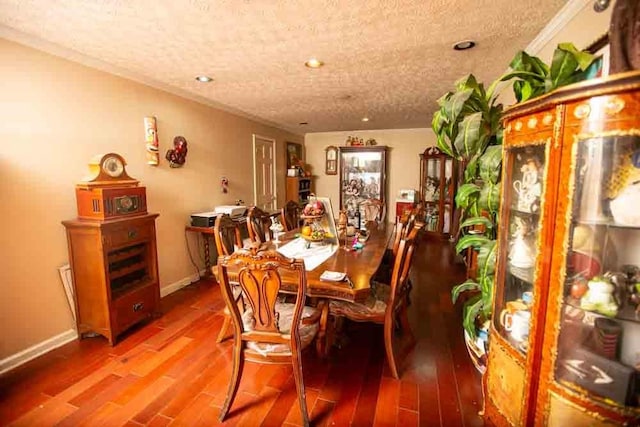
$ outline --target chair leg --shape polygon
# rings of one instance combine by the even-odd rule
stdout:
[[[220,422],[224,421],[237,392],[243,368],[244,364],[243,348],[244,346],[239,337],[236,337],[233,348],[233,357],[231,381],[230,381],[226,398],[220,413],[219,418]]]
[[[400,310],[399,317],[400,322],[403,333],[403,335],[405,334],[409,337],[409,341],[412,346],[415,342],[415,336],[413,335],[408,316],[407,303],[403,303]]]
[[[231,324],[231,319],[230,315],[225,314],[222,326],[216,340],[216,343],[220,343],[225,340],[228,336],[228,331]]]
[[[303,424],[306,427],[310,425],[309,417],[307,409],[305,388],[304,384],[303,375],[302,365],[300,359],[300,352],[299,350],[296,352],[292,352],[293,373],[297,391],[301,414],[302,414]]]
[[[398,371],[393,348],[393,337],[394,323],[396,322],[390,321],[386,321],[384,324],[384,334],[385,348],[387,359],[391,373],[394,378],[399,379]]]

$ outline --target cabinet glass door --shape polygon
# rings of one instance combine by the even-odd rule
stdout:
[[[509,148],[506,153],[505,177],[503,177],[503,203],[501,223],[508,224],[507,232],[501,234],[499,262],[504,272],[497,279],[503,281],[496,294],[495,308],[493,317],[496,330],[518,351],[524,355],[528,350],[529,335],[534,297],[534,282],[536,275],[536,262],[540,237],[541,202],[543,198],[543,186],[545,179],[545,146],[543,142],[522,147]]]
[[[441,171],[441,159],[438,157],[427,159],[424,187],[425,215],[425,227],[427,231],[438,231],[439,227],[439,212],[441,193],[440,183]]]
[[[638,372],[640,368],[640,217],[640,136],[636,135],[579,138],[573,147],[573,190],[569,197],[567,248],[564,272],[564,287],[555,376],[557,382],[580,393],[588,393],[590,397],[619,405],[638,406],[639,392]]]
[[[371,199],[384,200],[384,151],[379,150],[377,151],[367,151],[357,152],[341,151],[341,194],[342,208],[346,210],[349,223],[358,227],[365,223],[359,219],[364,217],[364,213],[360,211],[360,205],[364,200]]]

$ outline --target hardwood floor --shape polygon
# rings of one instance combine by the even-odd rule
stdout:
[[[0,425],[33,426],[141,426],[206,426],[218,424],[217,418],[230,376],[231,340],[216,345],[215,339],[222,322],[223,303],[217,284],[202,280],[162,299],[163,316],[132,331],[111,348],[104,338],[90,338],[70,343],[28,363],[0,378]],[[401,380],[393,379],[386,365],[381,327],[365,324],[347,324],[347,338],[341,348],[333,348],[327,361],[317,358],[314,352],[306,352],[303,362],[308,405],[313,425],[481,426],[484,421],[477,414],[481,407],[480,377],[469,360],[463,341],[459,308],[451,306],[450,287],[464,278],[460,267],[451,265],[452,253],[448,243],[424,240],[414,261],[412,303],[409,310],[417,344],[401,363]],[[225,425],[257,425],[272,426],[301,424],[291,368],[247,363],[238,394]]]

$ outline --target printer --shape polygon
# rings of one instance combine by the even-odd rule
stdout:
[[[233,218],[243,216],[247,210],[247,206],[229,205],[222,205],[214,207],[214,212],[217,214],[226,214]]]
[[[195,213],[191,215],[191,226],[198,227],[214,227],[216,217],[218,213],[212,211],[208,212]]]

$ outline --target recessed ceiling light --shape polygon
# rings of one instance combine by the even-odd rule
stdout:
[[[309,68],[319,68],[323,66],[324,64],[324,62],[319,60],[315,58],[312,58],[305,62],[305,66]]]
[[[363,117],[361,120],[364,122],[368,122],[370,119],[367,117]]]
[[[308,125],[308,122],[300,122],[299,125]]]
[[[474,41],[470,40],[463,40],[465,41],[460,41],[454,44],[453,49],[458,51],[463,50],[471,49],[471,48],[475,47],[476,43]]]
[[[213,80],[212,78],[204,75],[200,75],[202,76],[198,76],[195,78],[197,81],[205,83],[210,82]]]

